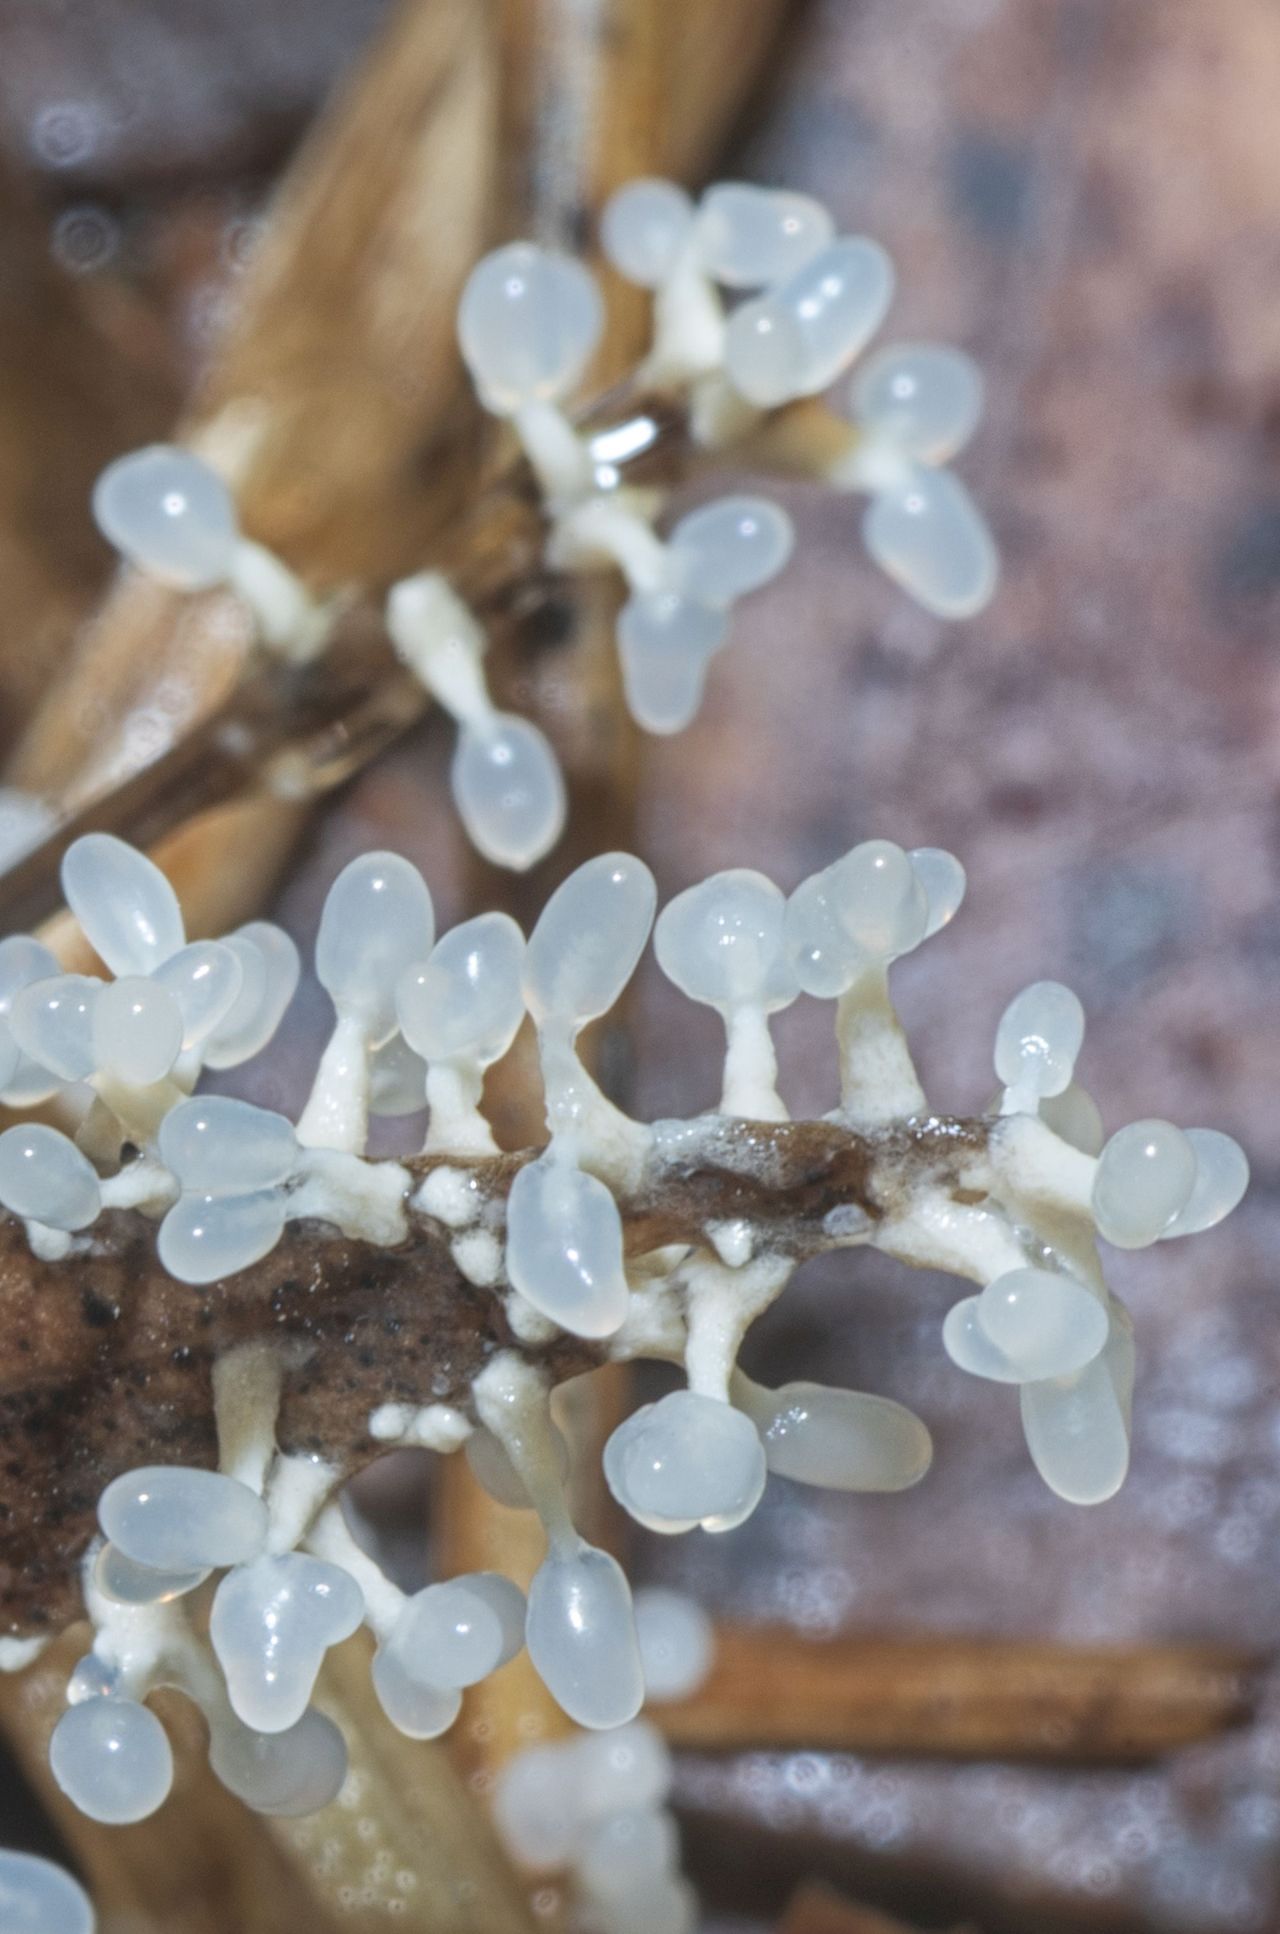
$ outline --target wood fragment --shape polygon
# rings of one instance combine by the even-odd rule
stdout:
[[[708,1680],[690,1700],[661,1709],[661,1723],[673,1745],[701,1751],[817,1749],[913,1757],[1114,1765],[1152,1761],[1251,1721],[1256,1709],[1263,1661],[1244,1650],[1224,1646],[1154,1643],[1133,1647],[1074,1647],[1049,1641],[951,1637],[805,1639],[790,1631],[728,1626],[718,1628],[715,1664]]]

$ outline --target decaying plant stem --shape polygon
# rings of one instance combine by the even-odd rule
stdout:
[[[286,1361],[279,1432],[282,1449],[318,1453],[348,1473],[378,1450],[367,1428],[371,1411],[385,1402],[469,1404],[471,1381],[497,1350],[520,1348],[556,1382],[602,1360],[605,1348],[563,1334],[541,1347],[517,1343],[500,1292],[475,1287],[451,1258],[449,1232],[420,1210],[410,1208],[407,1241],[393,1248],[352,1241],[314,1223],[291,1224],[279,1246],[260,1263],[204,1290],[173,1281],[154,1258],[154,1223],[134,1211],[105,1213],[78,1251],[53,1264],[34,1258],[20,1223],[0,1221],[0,1317],[9,1343],[0,1374],[0,1428],[13,1449],[0,1483],[6,1522],[0,1603],[11,1631],[57,1630],[77,1606],[76,1561],[92,1533],[97,1496],[113,1475],[147,1461],[210,1465],[216,1454],[210,1371],[219,1354],[250,1341],[277,1341]],[[869,1136],[826,1122],[766,1124],[710,1118],[714,1126],[669,1155],[655,1150],[636,1186],[618,1197],[629,1251],[635,1258],[675,1244],[711,1249],[717,1224],[743,1223],[757,1249],[793,1261],[861,1239],[902,1191],[927,1177],[932,1186],[959,1186],[959,1172],[986,1144],[982,1120],[941,1119]],[[534,1151],[468,1161],[480,1203],[498,1210],[516,1172]],[[448,1156],[415,1158],[404,1166],[413,1184],[440,1162],[464,1166]]]

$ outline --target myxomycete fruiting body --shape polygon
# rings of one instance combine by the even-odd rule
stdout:
[[[727,1069],[720,1105],[688,1119],[639,1123],[606,1097],[579,1056],[578,1033],[618,1001],[648,944],[658,898],[649,870],[617,852],[585,863],[554,893],[527,941],[508,916],[479,916],[437,938],[427,885],[399,855],[363,854],[334,880],[319,928],[316,969],[337,1017],[298,1123],[230,1096],[189,1093],[207,1053],[264,1041],[280,1017],[283,950],[252,935],[189,946],[168,884],[144,855],[99,834],[69,848],[66,892],[112,979],[64,975],[23,935],[0,944],[0,973],[14,963],[0,1029],[13,1089],[60,1103],[71,1133],[36,1122],[0,1134],[0,1199],[37,1268],[66,1296],[125,1241],[141,1259],[138,1300],[190,1284],[228,1341],[212,1360],[209,1455],[189,1463],[121,1463],[119,1446],[95,1442],[97,1522],[77,1528],[82,1603],[95,1631],[50,1746],[55,1778],[95,1819],[139,1820],[163,1802],[174,1771],[169,1741],[146,1699],[156,1685],[178,1686],[206,1715],[214,1770],[254,1807],[288,1813],[323,1804],[342,1784],[343,1742],[310,1700],[326,1650],[365,1622],[377,1640],[373,1683],[389,1720],[413,1737],[434,1737],[455,1719],[462,1691],[526,1646],[536,1670],[580,1727],[609,1730],[634,1721],[645,1697],[645,1655],[624,1571],[578,1533],[567,1501],[565,1447],[548,1407],[554,1382],[609,1359],[656,1358],[681,1367],[685,1385],[623,1421],[604,1448],[606,1483],[637,1523],[667,1534],[728,1533],[755,1510],[771,1470],[833,1489],[896,1491],[923,1478],[932,1452],[922,1421],[888,1398],[808,1383],[766,1390],[736,1368],[742,1337],[808,1254],[864,1245],[965,1280],[940,1341],[960,1370],[1017,1389],[1029,1451],[1047,1485],[1080,1505],[1111,1497],[1126,1475],[1133,1365],[1132,1325],[1105,1283],[1097,1240],[1130,1249],[1210,1227],[1237,1203],[1247,1178],[1239,1147],[1215,1131],[1140,1120],[1103,1139],[1096,1107],[1074,1080],[1085,1020],[1068,988],[1042,981],[1013,997],[996,1032],[997,1103],[985,1115],[943,1117],[925,1099],[889,996],[890,967],[952,919],[965,885],[953,855],[866,841],[787,894],[759,873],[718,874],[673,899],[656,918],[657,964],[682,991],[725,1016]],[[270,1314],[278,1256],[346,1269],[353,1253],[378,1259],[389,1296],[429,1264],[473,1314],[466,1375],[443,1393],[429,1338],[358,1380],[362,1414],[315,1448],[290,1437],[291,1389],[301,1360]],[[442,1581],[406,1597],[352,1540],[338,1496],[346,1475],[380,1448],[407,1441],[468,1454],[479,1481],[542,1518],[548,1553],[528,1595],[491,1573]],[[780,1091],[769,1016],[800,997],[832,1001],[841,1104],[821,1122],[791,1122]],[[538,1030],[549,1139],[542,1149],[502,1154],[482,1111],[482,1073],[507,1050],[526,1011]],[[378,1063],[396,1041],[410,1051],[399,1072],[431,1116],[423,1154],[400,1161],[366,1155]],[[310,1383],[325,1319],[312,1312]],[[190,1613],[212,1591],[207,1638]],[[262,967],[244,1006],[247,962]]]
[[[388,1723],[417,1740],[447,1731],[464,1693],[522,1650],[582,1735],[514,1761],[498,1792],[498,1822],[518,1859],[573,1870],[591,1927],[680,1931],[693,1911],[676,1867],[665,1752],[639,1708],[696,1686],[711,1656],[705,1615],[670,1593],[635,1604],[622,1567],[581,1535],[568,1504],[572,1451],[550,1412],[555,1385],[612,1359],[676,1365],[683,1385],[622,1421],[603,1450],[607,1487],[635,1522],[665,1535],[728,1534],[756,1509],[771,1472],[833,1490],[895,1492],[924,1478],[933,1452],[926,1424],[888,1397],[808,1383],[762,1388],[736,1364],[745,1332],[812,1254],[862,1246],[962,1280],[939,1345],[970,1376],[1016,1387],[1030,1457],[1051,1491],[1082,1506],[1112,1497],[1128,1468],[1133,1326],[1106,1283],[1098,1241],[1128,1250],[1209,1229],[1238,1203],[1248,1177],[1243,1153],[1218,1131],[1143,1119],[1106,1136],[1097,1106],[1075,1079],[1085,1017],[1070,989],[1044,980],[1013,995],[996,1030],[997,1100],[981,1114],[939,1114],[924,1095],[888,991],[892,965],[945,929],[963,902],[965,872],[950,852],[868,839],[800,882],[738,868],[696,883],[664,905],[641,858],[604,852],[564,878],[527,937],[506,913],[481,913],[438,936],[429,887],[402,855],[365,852],[333,880],[314,952],[333,1027],[297,1121],[198,1084],[257,1055],[278,1029],[300,975],[293,943],[268,922],[190,943],[173,889],[148,858],[111,834],[89,833],[65,853],[64,895],[105,971],[69,974],[34,936],[0,940],[0,1099],[22,1118],[0,1135],[0,1237],[15,1292],[10,1334],[45,1313],[29,1364],[45,1405],[75,1386],[62,1464],[97,1511],[50,1522],[16,1498],[5,1537],[45,1539],[39,1586],[9,1592],[4,1663],[15,1666],[74,1615],[93,1626],[49,1748],[54,1779],[83,1813],[112,1824],[146,1819],[170,1792],[174,1753],[149,1694],[175,1688],[204,1715],[213,1772],[252,1809],[289,1817],[323,1808],[343,1787],[347,1748],[312,1696],[326,1653],[364,1624],[375,1641],[371,1680]],[[622,575],[617,646],[625,698],[639,726],[666,735],[689,724],[731,633],[733,608],[784,570],[794,549],[790,519],[755,493],[713,498],[666,525],[663,494],[628,489],[604,439],[584,436],[566,412],[599,339],[604,309],[590,273],[573,259],[518,241],[479,262],[460,296],[459,343],[483,404],[515,430],[541,494],[551,566]],[[885,318],[895,283],[888,256],[807,197],[722,183],[696,203],[669,181],[622,189],[604,212],[603,247],[619,272],[654,293],[654,341],[641,380],[678,400],[702,449],[745,449],[770,417],[842,381]],[[982,383],[958,350],[912,342],[882,348],[856,369],[841,433],[824,441],[823,481],[867,500],[862,533],[873,560],[939,618],[971,616],[993,595],[997,559],[982,518],[949,464],[979,424]],[[523,870],[549,851],[565,822],[565,785],[545,735],[490,699],[483,628],[444,576],[427,568],[391,587],[384,613],[394,650],[457,723],[452,792],[470,837],[490,861]],[[300,661],[323,650],[331,619],[241,527],[229,491],[202,457],[161,446],[118,461],[99,482],[98,522],[131,563],[186,591],[227,583],[251,605],[264,647]],[[351,1535],[340,1492],[359,1465],[401,1443],[464,1454],[486,1490],[541,1520],[547,1553],[528,1590],[483,1571],[403,1592]],[[622,997],[652,936],[660,971],[724,1022],[720,1099],[687,1119],[638,1122],[604,1093],[580,1055],[580,1034]],[[129,1348],[184,1349],[203,1382],[169,1410],[168,1457],[146,1455],[103,1382],[101,1354],[61,1357],[59,1319],[106,1279],[140,1316]],[[798,999],[832,1002],[840,1104],[819,1122],[790,1119],[770,1024]],[[484,1080],[528,1015],[535,1029],[548,1134],[540,1148],[501,1151],[484,1108]],[[20,1934],[89,1933],[88,1904],[56,1869],[0,1854],[0,1900]],[[397,1160],[367,1154],[374,1119],[424,1108],[430,1121],[421,1154]],[[383,1339],[353,1348],[353,1325],[373,1318]]]
[[[771,466],[765,430],[793,406],[807,406],[853,373],[844,410],[825,412],[821,432],[790,438],[784,468],[867,502],[861,528],[867,555],[927,611],[946,621],[973,616],[991,600],[998,578],[998,555],[981,513],[949,465],[980,425],[982,378],[967,355],[944,344],[888,344],[860,363],[892,302],[895,278],[887,253],[869,237],[838,235],[828,212],[809,197],[737,183],[714,185],[697,206],[676,184],[645,179],[619,189],[603,211],[601,246],[620,274],[653,293],[654,345],[637,374],[637,390],[679,413],[694,453]],[[791,517],[766,495],[735,490],[670,520],[667,489],[628,484],[625,468],[655,433],[646,418],[580,429],[569,412],[602,336],[605,308],[592,273],[572,256],[519,240],[484,256],[464,284],[457,313],[458,342],[481,404],[514,431],[545,513],[545,564],[570,574],[615,573],[626,588],[615,631],[623,694],[634,721],[649,734],[679,734],[698,714],[714,665],[731,641],[734,608],[785,570],[795,549]],[[522,872],[548,854],[563,832],[568,801],[554,747],[535,723],[495,706],[485,671],[486,629],[441,572],[427,567],[390,586],[383,611],[394,652],[458,728],[451,772],[453,799],[470,840],[491,863]],[[185,593],[226,586],[246,605],[262,650],[302,665],[324,654],[341,604],[318,607],[278,557],[243,533],[230,487],[204,454],[158,444],[117,458],[98,480],[92,504],[101,531],[130,565]]]

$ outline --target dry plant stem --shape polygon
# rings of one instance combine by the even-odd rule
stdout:
[[[73,632],[107,577],[108,552],[93,530],[84,509],[95,474],[120,448],[148,440],[171,419],[176,395],[159,329],[139,304],[62,272],[53,259],[50,243],[51,213],[30,196],[9,167],[0,165],[0,446],[0,579],[5,591],[0,620],[0,753],[6,752],[70,649]]]
[[[372,1899],[366,1915],[342,1905],[341,1926],[381,1934],[392,1925],[386,1902],[404,1903],[398,1924],[426,1934],[532,1934],[535,1925],[522,1888],[507,1865],[486,1812],[465,1789],[442,1742],[411,1741],[389,1726],[374,1704],[369,1689],[370,1641],[364,1633],[329,1655],[320,1683],[318,1704],[339,1724],[349,1744],[350,1770],[342,1798],[320,1813],[300,1820],[273,1822],[274,1835],[306,1874],[321,1901],[330,1895],[334,1870]]]
[[[33,1258],[20,1224],[0,1220],[0,1323],[9,1342],[0,1369],[0,1429],[11,1453],[0,1472],[5,1531],[0,1607],[10,1631],[55,1629],[76,1613],[76,1559],[91,1534],[97,1496],[113,1474],[147,1461],[211,1464],[214,1446],[210,1369],[220,1353],[246,1341],[275,1340],[285,1359],[279,1442],[287,1450],[316,1452],[348,1471],[375,1454],[367,1417],[382,1402],[470,1404],[470,1382],[495,1351],[516,1347],[499,1293],[474,1288],[453,1263],[444,1227],[411,1208],[406,1242],[386,1249],[344,1238],[319,1224],[290,1224],[280,1245],[260,1263],[203,1290],[173,1281],[154,1258],[154,1225],[132,1210],[101,1216],[82,1252],[50,1265]],[[638,1257],[671,1244],[712,1247],[709,1229],[733,1220],[747,1225],[758,1251],[794,1261],[858,1240],[918,1189],[955,1191],[986,1145],[986,1122],[940,1118],[866,1137],[834,1123],[733,1123],[712,1119],[700,1150],[665,1158],[656,1149],[634,1188],[618,1197],[629,1253]],[[602,1360],[604,1347],[560,1334],[543,1348],[525,1350],[556,1383]],[[501,1204],[528,1151],[471,1161],[481,1198]],[[442,1160],[461,1167],[458,1157],[423,1157],[406,1164],[415,1182]]]
[[[278,191],[261,250],[250,269],[239,307],[196,408],[194,435],[229,469],[249,531],[318,586],[393,574],[416,556],[422,532],[444,518],[465,483],[479,419],[455,348],[454,319],[460,286],[489,239],[499,164],[500,93],[505,84],[492,8],[469,0],[403,0],[355,77],[315,126]]]
[[[1239,1650],[1203,1645],[1155,1644],[1123,1648],[1077,1648],[1044,1641],[938,1638],[805,1640],[788,1631],[720,1626],[711,1677],[690,1700],[661,1710],[660,1721],[673,1745],[703,1751],[814,1749],[970,1760],[1007,1759],[1083,1764],[1142,1763],[1202,1741],[1253,1718],[1262,1662]]]

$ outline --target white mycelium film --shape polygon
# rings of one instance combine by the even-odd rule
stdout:
[[[797,1382],[772,1391],[742,1376],[735,1357],[750,1321],[784,1289],[795,1260],[747,1220],[708,1227],[704,1241],[627,1255],[620,1199],[652,1194],[701,1158],[739,1163],[762,1121],[784,1125],[768,1017],[800,994],[833,1001],[842,1101],[832,1120],[897,1177],[879,1220],[852,1205],[824,1227],[824,1247],[863,1244],[967,1280],[940,1339],[953,1363],[988,1385],[1016,1385],[1030,1456],[1053,1491],[1083,1505],[1112,1496],[1127,1471],[1134,1356],[1131,1322],[1103,1278],[1095,1237],[1128,1249],[1211,1227],[1237,1204],[1248,1178],[1243,1151],[1220,1131],[1139,1120],[1108,1136],[1077,1075],[1085,1018],[1068,988],[1042,980],[1011,1000],[996,1027],[997,1097],[945,1185],[930,1166],[892,1168],[930,1113],[888,993],[892,963],[947,927],[963,900],[964,870],[945,850],[866,841],[785,895],[761,873],[731,870],[676,894],[656,921],[657,961],[684,995],[718,1009],[727,1030],[724,1093],[712,1114],[645,1127],[608,1100],[581,1062],[577,1037],[623,994],[655,925],[656,885],[643,862],[619,852],[586,862],[550,898],[528,941],[506,914],[466,920],[435,942],[430,893],[412,865],[385,852],[355,860],[336,879],[319,928],[316,967],[338,1017],[301,1123],[225,1095],[189,1096],[211,1042],[226,1060],[254,1049],[277,1023],[298,971],[290,942],[260,922],[223,942],[186,943],[179,908],[161,874],[117,840],[93,838],[70,848],[68,895],[115,981],[65,975],[34,941],[0,943],[6,1024],[34,1089],[86,1081],[96,1096],[76,1142],[44,1124],[19,1124],[0,1134],[0,1201],[44,1255],[93,1250],[98,1215],[120,1205],[155,1219],[159,1266],[210,1291],[281,1243],[293,1218],[394,1248],[420,1217],[444,1233],[469,1295],[496,1297],[517,1346],[571,1333],[609,1354],[682,1362],[689,1382],[624,1420],[603,1453],[608,1486],[636,1521],[666,1535],[729,1532],[755,1509],[770,1472],[837,1491],[898,1491],[925,1478],[933,1450],[924,1422],[882,1395]],[[267,1347],[221,1360],[215,1378],[221,1469],[152,1466],[118,1475],[105,1489],[83,1579],[95,1643],[74,1674],[50,1751],[56,1779],[96,1819],[139,1820],[163,1801],[174,1774],[167,1736],[145,1701],[156,1684],[177,1685],[206,1715],[215,1772],[251,1806],[288,1816],[328,1803],[345,1774],[342,1740],[310,1703],[325,1652],[365,1621],[376,1639],[373,1681],[387,1719],[413,1738],[434,1738],[456,1720],[463,1690],[497,1670],[521,1647],[572,1719],[609,1740],[650,1697],[682,1696],[709,1669],[710,1634],[699,1608],[651,1594],[635,1608],[622,1567],[577,1532],[567,1502],[570,1451],[550,1416],[548,1376],[519,1346],[493,1351],[463,1407],[386,1403],[369,1418],[372,1439],[466,1450],[476,1478],[505,1504],[538,1512],[548,1545],[526,1600],[508,1579],[479,1572],[406,1595],[356,1546],[329,1497],[343,1473],[275,1448],[275,1413],[286,1365]],[[575,1870],[601,1926],[629,1928],[640,1908],[680,1926],[686,1899],[673,1877],[653,1899],[629,1882],[608,1906],[609,1876],[666,1844],[667,1828],[621,1802],[607,1832],[570,1827]],[[526,1012],[536,1026],[549,1136],[492,1195],[497,1149],[483,1109],[484,1072],[507,1051]],[[364,1156],[373,1071],[381,1057],[393,1104],[431,1108],[421,1170]],[[170,1070],[152,1082],[102,1032],[133,1027],[128,1052],[171,1050],[165,999],[185,1028]],[[215,1577],[207,1642],[189,1611]]]

